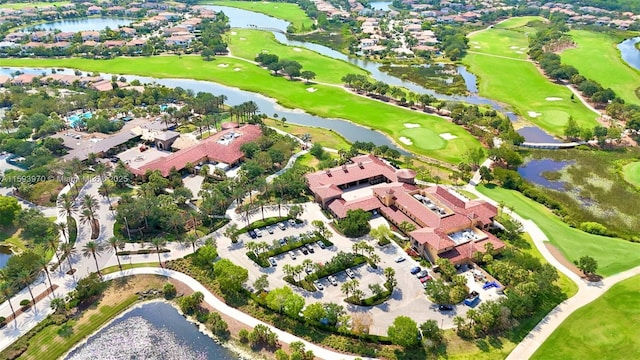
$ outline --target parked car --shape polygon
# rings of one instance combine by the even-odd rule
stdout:
[[[319,290],[323,290],[324,288],[324,286],[318,281],[320,280],[315,280],[313,283],[315,287]]]
[[[280,246],[284,246],[287,242],[286,238],[283,238],[279,239]]]
[[[421,271],[422,271],[421,267],[417,266],[414,267],[410,269],[410,273],[415,275],[416,274],[420,272]]]
[[[356,277],[355,276],[354,272],[350,269],[346,269],[346,271],[345,271],[348,277],[352,279]]]
[[[286,228],[285,224],[283,223],[285,222],[280,222],[279,224],[278,222],[278,227],[282,230],[284,231]]]
[[[294,226],[296,226],[296,221],[293,219],[289,219],[288,221],[289,225],[293,227]]]
[[[316,243],[321,249],[325,249],[326,248],[325,244],[321,241],[317,241]]]
[[[269,234],[273,234],[274,232],[274,230],[272,226],[268,226],[270,227],[267,227],[267,231]]]
[[[250,230],[249,229],[248,234],[252,239],[256,239],[257,237],[257,235],[255,231],[254,230]]]
[[[451,311],[455,308],[451,305],[442,304],[438,306],[439,311]]]
[[[428,275],[428,271],[427,270],[423,270],[418,273],[417,273],[416,277],[418,278],[422,278]]]
[[[305,272],[308,274],[310,274],[314,271],[314,267],[312,266],[308,266],[305,268]]]
[[[271,265],[272,266],[276,266],[277,264],[274,258],[272,257],[271,256],[268,260]]]
[[[427,276],[429,275],[425,276],[419,279],[422,284],[423,282],[423,284],[427,282],[432,280],[431,276]]]
[[[334,276],[330,276],[329,275],[328,280],[333,286],[337,286],[338,284],[337,280]]]
[[[311,244],[309,243],[310,244],[306,244],[306,247],[309,252],[309,253],[313,253],[315,252]]]
[[[406,260],[405,256],[400,256],[396,258],[395,257],[395,262],[398,263],[402,262]]]
[[[255,231],[254,231],[257,237],[262,237],[262,234],[260,229],[255,229]]]
[[[292,250],[291,252],[290,250],[289,255],[292,260],[295,260],[296,258],[296,256],[294,252]]]
[[[308,254],[308,250],[307,250],[306,246],[301,246],[300,249],[303,254],[306,255]]]

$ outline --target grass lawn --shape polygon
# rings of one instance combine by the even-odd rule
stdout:
[[[66,1],[59,1],[55,2],[35,2],[13,3],[5,3],[0,5],[1,8],[12,9],[21,9],[29,7],[33,7],[35,8],[39,7],[58,6],[70,4],[70,2]]]
[[[319,143],[324,147],[335,149],[349,149],[351,145],[346,139],[339,134],[326,128],[304,126],[295,124],[287,123],[283,126],[281,122],[273,119],[265,119],[263,123],[296,136],[300,136],[307,133],[311,135],[311,143]]]
[[[628,164],[623,167],[623,175],[625,180],[636,187],[640,188],[640,162],[634,162]]]
[[[547,21],[543,17],[537,16],[524,16],[518,17],[511,18],[505,21],[495,25],[495,29],[508,29],[521,27],[526,26],[529,22],[534,21]]]
[[[22,229],[17,228],[10,226],[0,230],[0,244],[8,246],[16,250],[20,251],[24,251],[27,249],[24,241],[21,236]]]
[[[120,259],[122,266],[123,270],[134,269],[132,268],[153,267],[158,267],[159,265],[157,261],[155,262],[138,263],[134,264],[125,263],[126,261],[121,255]],[[120,271],[119,266],[115,265],[102,269],[101,270],[101,274],[104,275]],[[156,254],[151,254],[154,255]]]
[[[622,59],[616,46],[620,39],[604,33],[600,33],[581,30],[571,30],[570,34],[578,47],[565,50],[561,55],[563,62],[572,65],[577,68],[582,75],[599,83],[605,88],[610,88],[620,97],[628,102],[640,105],[640,100],[634,91],[640,86],[640,73],[626,64]]]
[[[304,48],[293,47],[284,45],[276,41],[274,35],[270,32],[246,29],[239,29],[235,28],[229,35],[230,40],[229,47],[233,55],[238,56],[253,61],[258,54],[262,52],[268,52],[279,56],[280,59],[294,60],[298,62],[303,66],[302,70],[310,70],[316,73],[316,81],[337,84],[344,84],[341,80],[343,76],[349,73],[367,75],[367,72],[358,67],[347,62],[324,56],[320,54]],[[235,31],[235,35],[231,34]]]
[[[324,85],[313,85],[318,91],[311,93],[306,90],[309,86],[302,82],[271,76],[267,71],[245,61],[226,57],[218,57],[212,61],[203,61],[200,56],[159,56],[146,58],[119,58],[110,60],[70,59],[0,59],[0,66],[75,68],[87,71],[107,72],[117,74],[132,74],[162,78],[189,78],[216,82],[229,86],[239,87],[244,90],[255,92],[277,99],[281,105],[290,108],[300,108],[322,117],[347,119],[369,128],[376,129],[396,139],[400,137],[400,132],[405,129],[404,123],[418,124],[438,134],[449,133],[457,138],[446,141],[446,146],[436,150],[426,150],[416,145],[403,145],[408,151],[456,164],[463,160],[468,150],[479,147],[480,143],[463,129],[442,118],[397,107],[350,93],[340,87]],[[227,64],[227,67],[219,67],[218,64]],[[237,67],[241,71],[233,71]]]
[[[637,342],[640,337],[640,329],[638,325],[640,318],[640,276],[635,276],[615,285],[601,297],[570,315],[551,335],[533,355],[532,359],[635,359],[640,358],[640,347]]]
[[[568,88],[551,82],[532,63],[525,61],[528,48],[526,37],[526,31],[499,29],[491,29],[470,36],[470,53],[462,60],[479,79],[479,89],[481,95],[497,100],[512,107],[514,111],[528,120],[553,134],[562,135],[569,116],[573,116],[580,126],[592,127],[598,124],[595,119],[597,115],[588,109],[580,101],[572,102],[570,98],[572,94]],[[560,101],[546,101],[547,97],[556,97],[564,99]]]
[[[597,260],[599,265],[597,273],[604,276],[609,276],[640,265],[640,244],[618,239],[589,234],[570,227],[542,205],[531,200],[516,191],[504,189],[496,186],[477,186],[478,190],[487,196],[497,201],[502,201],[509,206],[522,217],[534,221],[545,234],[552,244],[558,248],[569,261],[573,261],[585,255],[591,256]]]
[[[228,0],[214,1],[209,0],[205,1],[200,1],[199,4],[207,4],[234,7],[261,13],[273,17],[288,21],[294,26],[296,33],[303,33],[311,31],[314,20],[308,17],[304,11],[297,4],[277,2],[236,1]]]

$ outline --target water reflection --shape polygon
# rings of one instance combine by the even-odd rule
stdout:
[[[640,42],[640,37],[631,38],[626,40],[622,42],[617,46],[621,53],[622,59],[635,69],[640,70],[640,50],[637,49],[635,45],[636,43]]]
[[[565,190],[565,183],[561,181],[547,179],[542,175],[546,172],[556,172],[560,171],[564,168],[576,162],[572,161],[557,161],[549,159],[537,159],[528,161],[524,166],[518,168],[518,173],[525,179],[537,185],[539,185],[552,190],[563,191]]]
[[[76,32],[92,30],[99,31],[108,27],[111,29],[116,29],[120,26],[124,26],[129,25],[132,21],[131,19],[115,18],[85,18],[81,19],[68,19],[49,22],[32,26],[27,28],[26,31],[43,30],[47,30],[51,31],[55,30],[59,30],[63,32]]]

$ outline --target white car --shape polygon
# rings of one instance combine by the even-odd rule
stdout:
[[[354,272],[350,269],[346,269],[346,271],[345,271],[348,277],[352,279],[356,277],[355,276]]]
[[[320,280],[315,280],[313,283],[315,287],[319,290],[323,290],[324,288],[324,286],[318,281]]]
[[[329,275],[328,280],[333,286],[337,286],[338,284],[338,283],[335,277],[334,276],[330,276]]]
[[[255,229],[256,236],[258,237],[262,237],[262,234],[260,229]]]
[[[285,224],[283,223],[285,222],[281,222],[277,224],[279,225],[278,226],[281,230],[285,230],[286,228]]]
[[[296,221],[293,219],[289,219],[289,221],[288,221],[290,226],[294,226],[296,225]]]
[[[402,262],[406,260],[406,257],[404,256],[400,256],[396,258],[395,257],[395,262],[398,263]]]
[[[290,250],[289,255],[292,260],[295,260],[296,258],[296,256],[294,252],[292,250],[291,252]]]

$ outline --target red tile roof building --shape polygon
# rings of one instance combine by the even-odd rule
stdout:
[[[196,164],[205,161],[214,161],[233,165],[238,163],[244,159],[244,154],[239,148],[244,144],[253,141],[259,138],[262,134],[260,126],[256,125],[245,125],[236,129],[224,130],[204,140],[198,144],[176,152],[168,156],[154,160],[144,165],[138,169],[132,168],[128,168],[133,173],[139,175],[144,175],[147,170],[159,170],[163,176],[167,176],[172,168],[174,168],[179,171],[183,169],[187,163]]]
[[[433,262],[439,258],[449,258],[454,264],[472,261],[474,252],[484,253],[486,245],[490,243],[493,248],[497,252],[504,248],[504,243],[487,231],[497,213],[496,207],[482,200],[469,200],[441,186],[419,188],[414,185],[415,172],[405,169],[397,170],[371,154],[352,158],[352,164],[316,172],[306,176],[309,187],[320,204],[339,218],[344,218],[348,210],[357,209],[368,211],[377,211],[396,227],[405,222],[413,225],[416,229],[408,234],[413,248],[424,257]],[[348,201],[341,196],[348,187],[371,183],[372,195]]]

